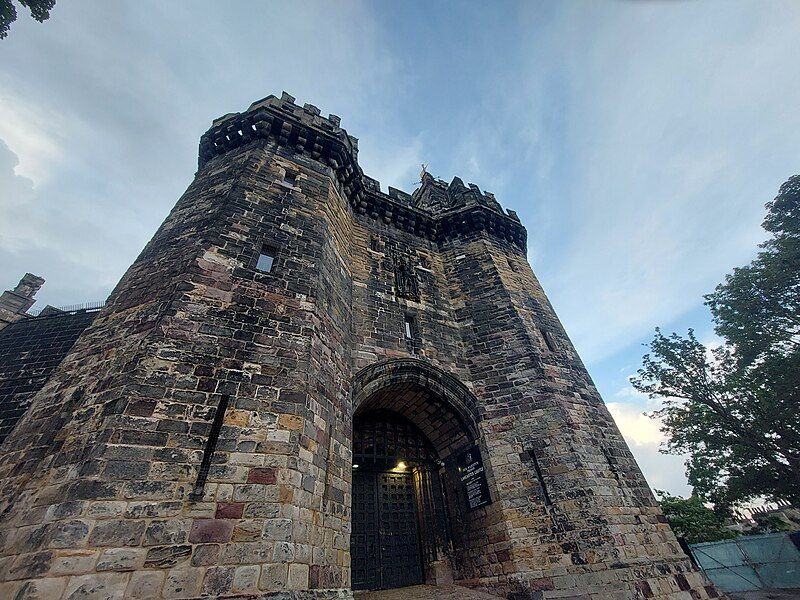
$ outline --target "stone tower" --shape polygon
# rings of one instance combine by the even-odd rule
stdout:
[[[508,598],[703,598],[715,595],[683,554],[628,449],[526,260],[526,231],[513,211],[504,212],[493,196],[456,178],[448,184],[423,172],[421,185],[412,195],[389,187],[388,195],[357,164],[357,140],[312,105],[299,106],[285,92],[218,119],[202,138],[196,178],[34,401],[1,450],[0,598],[350,598],[352,589],[454,581]]]

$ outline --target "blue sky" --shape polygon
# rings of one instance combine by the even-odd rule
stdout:
[[[748,262],[762,237],[763,205],[798,168],[800,117],[800,3],[749,1],[393,2],[277,3],[193,1],[59,2],[47,23],[36,24],[24,12],[0,46],[0,288],[12,287],[26,270],[46,277],[41,302],[64,305],[104,298],[155,230],[189,182],[196,167],[197,141],[215,116],[245,109],[251,101],[283,90],[342,117],[344,127],[360,139],[360,161],[366,172],[383,183],[411,191],[423,161],[433,174],[448,180],[456,175],[478,184],[520,215],[529,232],[529,259],[654,488],[686,493],[681,458],[658,455],[658,425],[640,414],[655,405],[632,392],[627,379],[637,368],[654,326],[681,331],[694,326],[702,340],[715,340],[702,298],[732,267]]]

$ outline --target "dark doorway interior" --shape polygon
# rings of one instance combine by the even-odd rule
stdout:
[[[425,565],[447,534],[441,486],[438,477],[438,458],[435,450],[418,428],[404,417],[385,411],[376,411],[357,416],[354,421],[351,556],[352,557],[352,589],[382,589],[408,586],[423,583],[425,579]]]

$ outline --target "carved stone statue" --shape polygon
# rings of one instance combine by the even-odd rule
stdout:
[[[396,292],[397,296],[415,300],[419,300],[419,291],[417,278],[410,260],[405,257],[397,257],[395,260],[395,276]]]

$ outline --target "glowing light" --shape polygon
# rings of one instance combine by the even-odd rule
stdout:
[[[400,470],[406,469],[407,466],[405,462],[402,461],[398,462],[398,463],[396,468]]]
[[[355,469],[359,468],[359,465],[358,464],[354,464],[353,463],[352,468]]]

